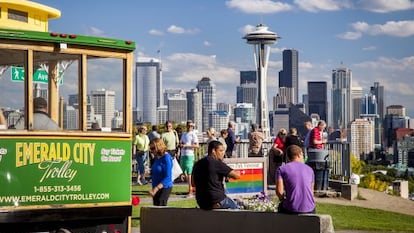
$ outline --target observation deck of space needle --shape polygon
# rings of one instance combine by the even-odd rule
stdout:
[[[270,140],[269,115],[267,104],[267,70],[270,51],[269,45],[274,44],[278,38],[282,38],[273,32],[268,30],[268,27],[262,24],[259,24],[254,31],[246,34],[242,39],[246,39],[247,44],[252,44],[254,51],[254,56],[255,64],[257,68],[257,89],[256,120],[257,124],[261,127],[263,132],[265,136],[265,140]]]

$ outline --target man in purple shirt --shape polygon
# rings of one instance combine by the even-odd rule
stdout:
[[[313,194],[314,180],[314,173],[311,167],[303,163],[303,153],[301,148],[296,145],[291,145],[285,150],[289,161],[288,163],[278,168],[276,172],[276,193],[280,200],[278,212],[290,214],[311,213],[315,213],[315,202]]]

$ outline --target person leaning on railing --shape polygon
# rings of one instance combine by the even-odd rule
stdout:
[[[317,127],[313,128],[310,134],[309,147],[309,148],[316,149],[323,149],[323,144],[326,143],[326,140],[324,139],[322,134],[323,132],[326,127],[326,122],[322,120],[321,119],[318,123]]]

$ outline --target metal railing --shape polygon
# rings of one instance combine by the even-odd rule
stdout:
[[[324,149],[328,151],[329,155],[328,157],[330,166],[329,167],[330,171],[329,172],[331,179],[339,180],[349,182],[351,172],[350,151],[350,147],[348,142],[329,141],[324,145]],[[248,149],[249,143],[246,139],[236,144],[237,158],[248,158]],[[202,158],[207,152],[207,143],[200,143],[199,147],[195,152],[196,160]],[[272,146],[273,142],[263,142],[262,147],[264,157],[268,157],[268,153]]]

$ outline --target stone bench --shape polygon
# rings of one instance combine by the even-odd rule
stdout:
[[[140,215],[140,232],[145,233],[233,233],[275,233],[279,232],[284,233],[335,233],[330,215],[309,214],[291,215],[281,214],[269,212],[258,212],[242,210],[216,210],[208,211],[195,208],[156,207],[155,207],[142,207]]]

